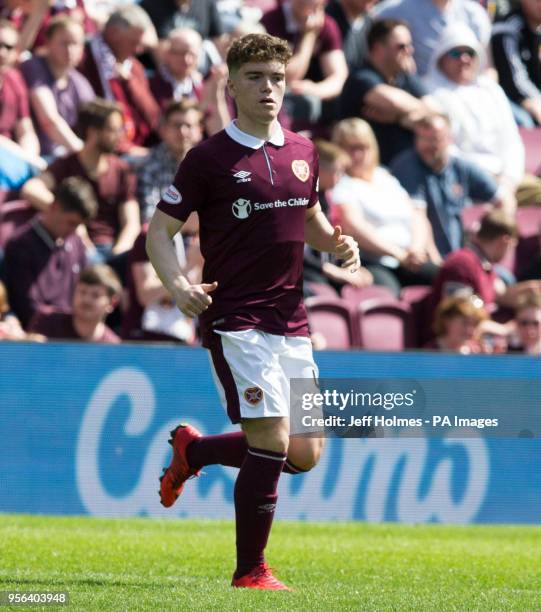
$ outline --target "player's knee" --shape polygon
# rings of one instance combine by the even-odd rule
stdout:
[[[272,418],[243,419],[242,424],[242,428],[246,435],[247,441],[250,447],[258,448],[280,453],[287,454],[289,445],[289,428],[287,419],[270,417]]]
[[[309,439],[308,444],[304,444],[302,448],[290,448],[288,459],[292,466],[301,472],[309,471],[317,465],[321,457],[324,446],[324,439]]]

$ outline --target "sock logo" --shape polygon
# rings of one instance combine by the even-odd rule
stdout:
[[[258,506],[258,513],[267,513],[274,512],[275,510],[276,504],[274,503],[267,503],[269,504],[265,504]]]
[[[263,398],[263,390],[258,387],[249,387],[244,392],[244,397],[247,402],[253,406],[254,406],[261,402]]]

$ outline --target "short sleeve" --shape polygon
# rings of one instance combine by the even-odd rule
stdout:
[[[123,193],[121,197],[121,201],[126,201],[136,199],[137,183],[137,177],[135,172],[130,166],[126,164],[126,166],[122,168],[122,180],[121,182]]]
[[[206,199],[207,185],[200,173],[200,168],[209,167],[209,162],[202,159],[197,153],[197,149],[192,149],[181,163],[172,184],[167,188],[157,206],[159,210],[181,221],[185,222],[192,212],[198,212],[202,207]]]
[[[321,38],[321,53],[328,53],[337,50],[342,50],[343,47],[342,42],[342,36],[336,21],[331,16],[327,15],[325,17],[324,28],[320,34]]]
[[[467,163],[466,167],[469,189],[468,195],[472,200],[480,202],[491,202],[495,197],[498,190],[498,185],[494,179],[485,171],[475,164],[471,163]]]
[[[348,78],[345,84],[341,99],[341,117],[352,117],[359,116],[361,107],[365,96],[374,88],[384,82],[381,76],[372,70],[364,68],[357,71]]]
[[[45,61],[42,59],[37,57],[33,57],[22,64],[19,68],[24,78],[29,90],[32,90],[41,86],[46,86],[50,87],[51,83],[51,78],[45,65]]]

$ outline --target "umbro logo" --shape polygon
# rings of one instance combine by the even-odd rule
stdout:
[[[250,172],[242,170],[233,175],[233,177],[237,179],[236,183],[242,183],[251,182],[251,172]]]

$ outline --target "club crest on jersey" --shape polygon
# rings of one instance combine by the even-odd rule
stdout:
[[[237,179],[236,184],[242,183],[251,182],[251,172],[250,172],[242,170],[233,174],[233,177]]]
[[[250,404],[254,406],[261,402],[263,398],[263,390],[258,387],[249,387],[244,392],[244,397],[246,401]]]
[[[232,211],[234,216],[239,219],[244,219],[248,218],[252,210],[252,205],[250,201],[242,198],[238,198],[233,204],[232,207]]]
[[[166,190],[163,195],[163,200],[170,204],[178,204],[182,201],[182,197],[180,193],[174,185],[170,185]]]
[[[305,182],[309,179],[310,171],[308,164],[305,160],[293,160],[291,166],[293,172],[296,177],[303,182]]]

